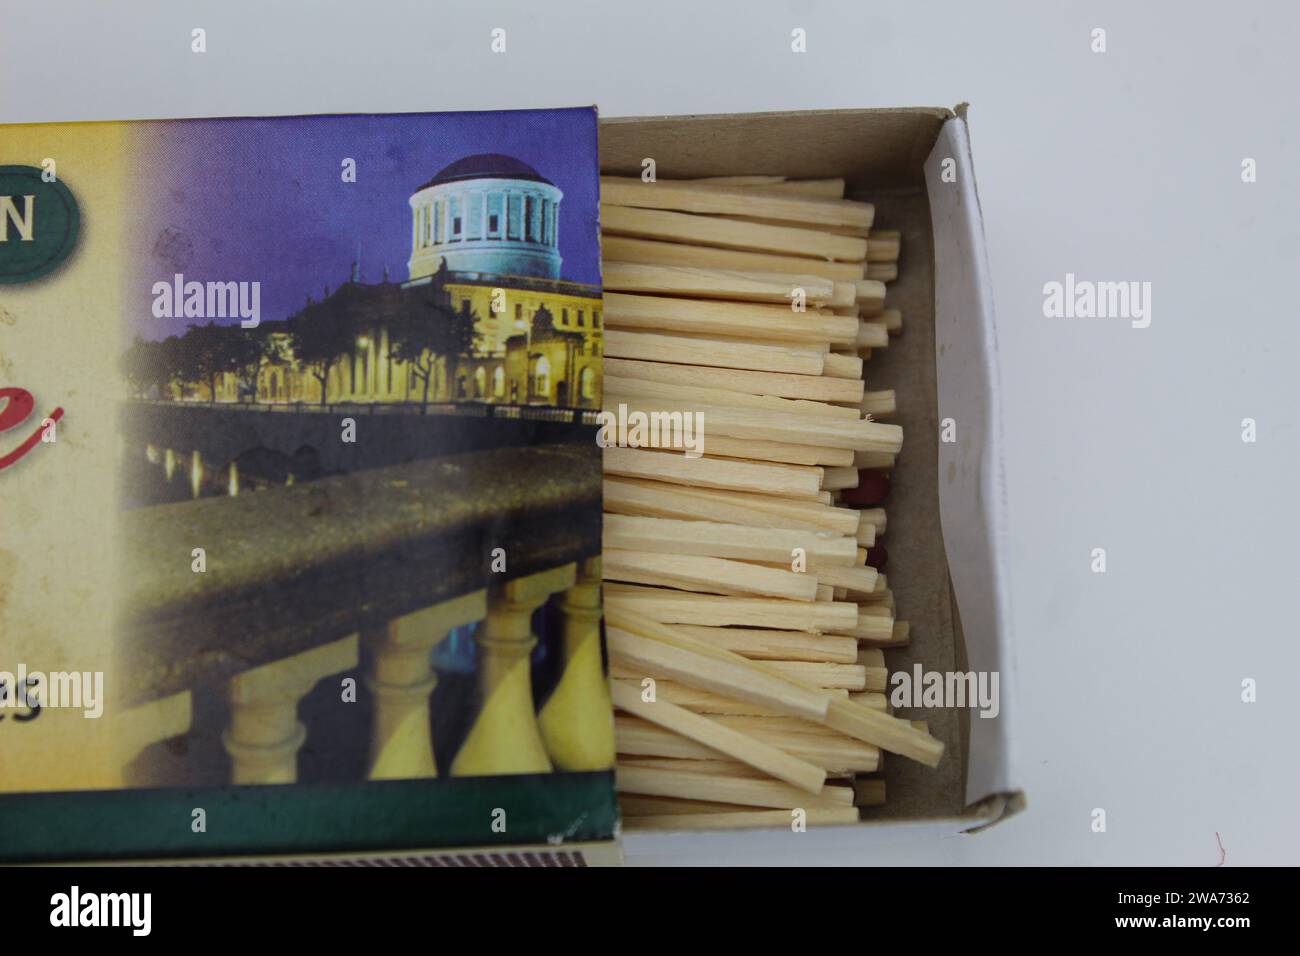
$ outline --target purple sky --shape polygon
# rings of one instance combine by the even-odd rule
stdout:
[[[347,279],[360,242],[361,277],[364,282],[379,282],[385,266],[392,281],[405,281],[412,229],[408,197],[450,162],[475,153],[506,153],[531,165],[563,191],[559,234],[564,278],[585,283],[599,283],[597,122],[594,109],[424,114],[316,116],[267,119],[192,120],[150,124],[140,156],[158,168],[139,172],[149,178],[145,247],[139,251],[145,267],[134,281],[141,287],[129,333],[155,339],[182,332],[194,319],[153,317],[151,285],[181,271],[187,280],[261,281],[261,320],[281,319],[302,307],[308,293],[319,300],[327,283],[332,290]],[[343,158],[356,159],[356,183],[341,181]]]

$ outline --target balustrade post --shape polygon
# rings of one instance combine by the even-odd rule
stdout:
[[[562,617],[563,671],[560,680],[539,714],[539,725],[548,754],[557,769],[583,771],[609,769],[614,765],[615,747],[611,697],[602,662],[600,627],[602,615],[601,592],[601,559],[597,557],[583,561],[579,568],[575,585],[564,593],[559,606]]]
[[[366,684],[375,697],[369,768],[369,779],[433,778],[437,776],[430,727],[429,701],[437,680],[430,661],[431,649],[443,640],[453,628],[479,621],[487,615],[486,591],[480,590],[400,617],[362,635],[368,658]]]
[[[530,654],[537,641],[530,627],[532,614],[555,592],[572,588],[576,579],[576,564],[571,564],[511,581],[490,591],[486,621],[475,636],[481,651],[480,674],[482,710],[452,765],[453,776],[489,775],[548,772],[553,769],[538,728],[531,687]]]
[[[306,727],[296,718],[299,701],[324,677],[354,669],[358,664],[358,635],[352,636],[243,672],[230,679],[227,691],[231,709],[231,725],[222,735],[223,745],[232,760],[232,782],[237,785],[247,784],[294,783],[297,778],[297,754],[306,738]]]

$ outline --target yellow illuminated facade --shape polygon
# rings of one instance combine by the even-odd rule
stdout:
[[[562,279],[558,242],[560,190],[527,165],[509,157],[488,153],[452,163],[412,195],[412,249],[407,282],[363,286],[355,281],[339,287],[325,302],[342,295],[371,297],[389,307],[409,294],[413,302],[422,288],[440,282],[450,311],[469,310],[475,318],[476,344],[469,354],[433,358],[426,398],[431,403],[474,402],[596,409],[601,403],[602,313],[600,287]],[[387,324],[379,318],[373,326],[359,329],[353,349],[336,359],[326,374],[324,402],[421,402],[426,399],[424,379],[410,363],[396,360]],[[234,373],[221,374],[213,397],[206,383],[189,382],[180,389],[182,397],[230,402],[321,403],[321,382],[295,358],[286,323],[265,323],[264,333],[277,343],[281,361],[263,363],[256,377],[256,393]]]

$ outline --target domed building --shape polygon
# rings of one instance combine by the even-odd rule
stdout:
[[[411,280],[435,274],[444,265],[449,271],[560,279],[562,260],[558,250],[558,209],[563,193],[526,163],[501,154],[482,154],[464,158],[447,166],[411,196],[413,239],[409,267]]]
[[[443,168],[411,195],[412,243],[407,288],[438,280],[443,282],[453,309],[470,309],[478,319],[478,354],[458,365],[447,399],[598,408],[601,343],[601,294],[598,286],[563,280],[559,240],[561,190],[528,164],[504,154],[486,153],[464,157]]]
[[[331,402],[386,403],[423,402],[455,402],[475,402],[598,410],[601,398],[602,315],[600,286],[564,280],[558,242],[562,191],[527,163],[501,153],[471,154],[448,165],[410,194],[411,246],[407,282],[361,283],[355,264],[351,278],[316,303],[310,299],[302,314],[348,314],[358,330],[352,350],[326,363],[315,377],[291,354],[287,323],[264,322],[267,333],[279,337],[285,361],[264,367],[257,376],[256,401],[270,404],[321,401]],[[478,340],[471,354],[436,356],[425,380],[408,361],[398,361],[391,333],[395,318],[429,314],[430,291],[447,310],[472,313]],[[222,373],[214,397],[220,401],[244,401],[235,374]]]

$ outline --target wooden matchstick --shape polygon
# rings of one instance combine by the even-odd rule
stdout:
[[[735,760],[719,758],[678,758],[628,754],[619,754],[618,765],[692,772],[722,774],[760,778],[767,775],[762,771]],[[667,799],[629,795],[625,800],[620,800],[620,808],[624,814],[635,813],[637,809],[646,807],[653,801]]]
[[[739,222],[773,226],[794,225],[804,226],[815,229],[823,234],[830,235],[868,239],[872,233],[871,229],[858,226],[830,225],[811,223],[807,223],[764,217],[741,215],[729,213],[725,214],[717,214],[719,218],[723,218]]]
[[[740,340],[744,343],[822,352],[831,345],[856,343],[860,330],[856,321],[821,311],[793,314],[787,308],[759,303],[721,302],[606,293],[606,329],[612,331],[664,333],[716,341],[724,345]]]
[[[856,662],[861,665],[871,667],[885,667],[885,660],[883,650],[876,648],[860,648],[857,653]]]
[[[621,714],[616,717],[616,739],[621,741],[617,758],[617,766],[729,775],[761,780],[769,776],[746,764],[723,758],[720,752],[701,747],[698,753],[713,753],[715,757],[669,756],[653,752],[659,750],[677,753],[694,752],[674,743],[673,738],[692,748],[697,745],[669,730],[641,722],[636,729],[626,732],[624,722],[637,719]],[[825,775],[827,783],[853,777],[853,773],[874,772],[882,768],[883,754],[879,749],[828,730],[819,735],[746,728],[741,732],[819,769]],[[735,718],[717,717],[708,719],[721,723]],[[772,718],[748,718],[761,724]]]
[[[603,529],[603,545],[605,549],[650,551],[676,555],[693,555],[790,565],[794,550],[801,549],[812,570],[833,566],[854,567],[857,555],[856,541],[849,537],[795,530],[758,528],[707,521],[695,521],[614,514],[605,517]]]
[[[819,415],[810,421],[809,415],[766,411],[732,406],[713,406],[661,398],[637,400],[634,407],[625,395],[621,401],[629,406],[629,411],[693,414],[702,416],[705,448],[708,433],[733,437],[786,442],[793,444],[816,440],[817,445],[895,453],[902,448],[903,430],[899,425]],[[795,469],[799,466],[765,465],[755,467]],[[819,483],[821,478],[820,469],[816,469]]]
[[[679,760],[705,760],[721,758],[720,753],[693,740],[650,723],[640,718],[621,713],[614,714],[616,750],[620,764],[625,756],[642,757],[652,757]],[[620,678],[616,682],[624,684],[636,693],[640,693],[640,683]]]
[[[737,215],[802,224],[814,227],[848,227],[870,231],[874,217],[873,204],[848,200],[820,198],[716,184],[661,181],[646,183],[637,178],[601,176],[601,203],[605,204],[713,215]]]
[[[662,449],[611,449],[605,489],[607,577],[606,610],[611,679],[630,708],[660,707],[675,730],[620,713],[616,721],[620,782],[627,813],[654,827],[704,828],[785,823],[785,807],[738,799],[733,786],[784,787],[785,781],[676,732],[688,728],[699,737],[730,729],[726,747],[768,747],[825,778],[879,770],[883,748],[933,767],[944,749],[923,724],[893,718],[884,694],[889,672],[880,649],[908,641],[908,626],[896,618],[878,537],[886,530],[884,503],[903,431],[880,420],[898,414],[897,394],[879,384],[867,392],[862,364],[901,331],[901,312],[885,308],[886,282],[897,278],[901,236],[896,230],[871,229],[874,208],[844,200],[844,182],[796,181],[766,175],[716,178],[708,182],[606,178],[602,209],[606,287],[605,410],[619,414],[700,414],[703,446],[681,435],[644,436]],[[814,695],[801,704],[826,708],[821,718],[798,712],[774,680]],[[875,780],[847,797],[867,806],[883,801],[883,785]],[[646,677],[654,678],[658,704],[642,702]],[[794,289],[802,289],[803,312],[789,308]]]
[[[719,388],[672,384],[646,379],[630,378],[606,373],[604,380],[605,399],[604,406],[607,410],[617,410],[618,395],[646,399],[675,399],[681,402],[695,402],[701,405],[747,408],[789,414],[823,415],[853,421],[859,420],[861,414],[857,409],[827,403],[752,394]]]
[[[836,235],[812,229],[741,222],[720,217],[614,205],[602,202],[600,208],[602,233],[766,252],[775,252],[812,258],[856,262],[865,262],[867,239]]]
[[[691,296],[695,299],[746,301],[783,304],[786,319],[790,317],[795,290],[802,290],[805,303],[812,305],[834,305],[843,301],[844,293],[837,290],[835,281],[809,274],[711,269],[694,266],[676,266],[609,261],[602,268],[602,284],[606,293],[605,314],[607,321],[611,314],[609,292],[649,294],[656,296]],[[850,304],[854,301],[856,288],[852,282],[845,282]]]
[[[866,316],[879,314],[883,309],[883,305],[887,292],[885,284],[875,280],[863,279],[856,281],[856,303],[861,309],[861,315]]]
[[[695,450],[710,458],[728,458],[771,463],[831,467],[851,467],[852,449],[830,449],[817,446],[802,446],[788,443],[735,438],[719,435],[710,435],[706,449],[695,436],[662,428],[659,433],[650,432],[646,434],[644,448],[679,451]],[[615,415],[620,399],[624,406],[639,407],[639,400],[634,396],[606,395],[607,411]]]
[[[850,449],[828,448],[823,446],[797,445],[791,443],[732,438],[728,436],[710,435],[704,454],[713,457],[739,458],[789,464],[816,465],[826,467],[849,467],[853,453]]]
[[[677,484],[719,489],[728,489],[796,498],[817,498],[823,471],[818,467],[765,464],[736,460],[703,458],[691,459],[673,453],[607,446],[603,457],[605,474],[657,480]]]
[[[855,452],[853,466],[856,470],[873,470],[890,471],[896,466],[896,456],[890,453],[872,452]]]
[[[942,757],[944,746],[942,742],[914,728],[907,722],[877,712],[856,702],[837,698],[827,698],[825,724],[851,737],[918,761],[929,766],[936,766]],[[771,662],[747,660],[731,652],[702,643],[666,624],[654,621],[628,607],[621,600],[614,606],[607,605],[607,620],[629,627],[655,644],[668,644],[701,657],[709,657],[719,664],[727,664],[787,680],[790,684],[814,692],[815,687],[796,677],[781,674]],[[779,700],[768,705],[792,716],[816,718],[782,709],[786,704]],[[720,692],[736,694],[744,687]],[[700,685],[689,677],[684,682]],[[632,589],[619,588],[620,593]]]
[[[824,368],[824,356],[818,352],[786,346],[749,344],[733,341],[713,341],[687,337],[638,332],[607,330],[604,334],[605,354],[612,357],[648,361],[663,361],[681,364],[785,373],[807,376],[821,376]]]
[[[787,177],[779,175],[735,175],[733,176],[721,176],[705,177],[683,180],[679,182],[698,183],[708,183],[721,186],[747,186],[764,185],[768,186],[787,182]]]
[[[759,595],[799,601],[812,601],[816,599],[818,580],[815,576],[722,558],[691,555],[672,555],[660,553],[606,548],[603,552],[603,571],[605,580],[658,585],[686,590],[722,594]]]
[[[791,810],[775,809],[690,814],[634,815],[625,819],[625,828],[632,831],[646,830],[670,831],[789,828],[793,819]],[[803,822],[809,826],[829,826],[859,823],[857,808],[805,808]]]
[[[663,699],[699,713],[738,716],[784,716],[781,712],[740,698],[730,697],[687,685],[668,679],[655,678],[656,695]],[[649,675],[618,671],[611,668],[611,680],[623,680],[642,690],[642,682]],[[823,689],[827,696],[849,699],[851,695],[844,689]],[[864,701],[871,695],[860,693],[855,697]]]
[[[824,356],[823,367],[823,375],[857,380],[861,380],[863,359],[857,356],[840,355],[832,353]]]
[[[858,622],[852,630],[845,632],[860,640],[876,644],[882,644],[893,641],[893,619],[892,614],[877,616],[869,613],[866,606],[862,606],[858,618]]]
[[[757,671],[753,664],[738,656],[731,660],[703,655],[695,651],[651,639],[611,625],[606,628],[609,651],[627,664],[654,672],[646,676],[661,675],[702,689],[751,701],[780,712],[818,721],[824,720],[830,699],[810,687],[797,687],[781,675]]]
[[[859,480],[858,468],[852,467],[839,467],[837,468],[825,468],[823,478],[822,489],[833,491],[856,487]]]
[[[858,605],[845,602],[801,602],[770,598],[729,597],[640,587],[632,585],[609,585],[604,589],[609,620],[616,612],[632,614],[644,624],[651,622],[666,624],[696,624],[710,626],[745,626],[824,633],[850,634],[858,627]]]
[[[799,680],[813,686],[842,688],[851,691],[868,690],[866,669],[860,665],[801,661],[773,661],[764,662],[773,672]]]
[[[687,519],[720,520],[753,527],[832,532],[844,535],[854,535],[859,544],[863,543],[859,529],[860,513],[851,509],[827,507],[816,502],[770,496],[745,495],[725,490],[669,485],[662,482],[630,478],[608,477],[604,483],[604,501],[606,510],[613,513]]]
[[[763,660],[807,661],[826,663],[858,663],[860,652],[857,639],[850,636],[828,635],[810,635],[803,632],[750,628],[704,627],[688,625],[677,625],[682,632],[750,659]]]
[[[846,741],[857,747],[862,747],[878,752],[878,748],[874,748],[846,738],[820,724],[797,718],[778,715],[774,716],[721,715],[716,718],[723,725],[758,736],[773,731],[795,734],[808,734],[825,740]],[[854,696],[850,693],[849,700]]]
[[[605,374],[666,383],[713,388],[791,399],[835,403],[859,404],[865,391],[864,383],[824,377],[819,366],[817,372],[796,374],[718,367],[704,367],[688,363],[672,363],[659,357],[652,360],[629,360],[609,356],[605,360]]]
[[[875,772],[881,768],[882,752],[877,748],[825,729],[821,734],[794,733],[774,728],[765,730],[748,727],[744,732],[765,743],[793,754],[828,773]],[[774,718],[747,718],[717,717],[717,721],[747,720],[766,723]]]
[[[887,347],[889,343],[889,334],[886,328],[881,324],[873,321],[861,320],[858,324],[855,342],[856,346],[861,349],[866,349]]]
[[[874,593],[879,576],[875,568],[867,567],[844,567],[820,567],[817,573],[820,582],[831,586],[844,588],[855,597]]]
[[[876,278],[867,274],[869,264],[865,262],[838,262],[772,253],[765,253],[609,235],[602,237],[602,262],[623,262],[762,272],[808,274],[835,281],[852,282],[864,278]]]
[[[890,713],[891,711],[886,695],[882,692],[866,691],[868,692],[850,693],[848,699],[885,713]]]
[[[801,807],[829,808],[852,806],[853,792],[849,787],[824,787],[820,793],[815,795],[775,780],[760,780],[699,773],[630,767],[616,769],[615,779],[616,789],[621,792],[694,799],[757,806],[794,808]]]
[[[877,507],[875,508],[862,508],[858,512],[864,524],[870,524],[874,526],[877,534],[883,534],[886,530],[887,521],[885,509]]]
[[[813,180],[787,180],[779,182],[757,183],[734,183],[733,185],[750,187],[766,193],[787,194],[839,199],[844,197],[845,181],[841,178],[830,178]]]
[[[893,389],[865,393],[860,409],[863,415],[880,416],[892,416],[897,412],[896,393]]]
[[[896,262],[899,258],[901,239],[901,233],[896,230],[872,230],[868,240],[867,260],[869,263],[876,262]]]
[[[886,665],[877,665],[865,666],[865,691],[884,693],[888,687],[889,672]]]
[[[820,793],[825,782],[826,775],[823,769],[789,754],[727,725],[684,709],[666,701],[646,702],[638,691],[622,683],[616,683],[610,688],[614,705],[620,709],[682,735],[809,793]]]

